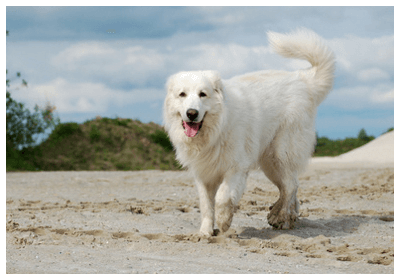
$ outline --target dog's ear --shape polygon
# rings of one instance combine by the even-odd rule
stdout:
[[[203,70],[202,75],[208,78],[211,82],[215,91],[221,94],[223,93],[223,84],[220,75],[217,71],[204,71]]]
[[[175,80],[176,74],[171,76],[170,76],[167,81],[166,85],[166,89],[168,93],[172,91],[175,86]]]

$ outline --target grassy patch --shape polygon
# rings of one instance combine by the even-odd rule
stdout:
[[[50,135],[49,138],[51,141],[57,143],[70,136],[71,135],[78,133],[82,133],[80,126],[80,125],[74,122],[71,122],[67,123],[62,123],[57,126]]]
[[[317,144],[315,149],[314,156],[337,156],[359,147],[366,144],[370,141],[369,139],[347,138],[343,140],[331,140],[325,137],[317,138]]]
[[[154,143],[161,145],[165,150],[169,152],[173,150],[173,146],[169,139],[168,135],[167,134],[164,130],[156,130],[154,133],[150,134],[150,136]]]
[[[368,136],[365,130],[361,129],[359,133],[357,138],[347,138],[343,140],[339,139],[340,140],[332,140],[325,137],[317,137],[317,141],[315,149],[314,156],[337,156],[350,151],[361,146],[362,146],[375,139],[375,136]],[[387,132],[392,130],[389,129]]]
[[[161,126],[154,123],[144,124],[137,120],[123,119],[96,118],[82,124],[66,123],[57,126],[46,141],[33,148],[26,148],[21,151],[7,149],[7,171],[20,170],[137,170],[150,169],[177,170],[181,168],[177,162],[167,135]]]

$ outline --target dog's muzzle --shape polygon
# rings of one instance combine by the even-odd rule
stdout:
[[[198,110],[190,108],[186,112],[186,114],[187,118],[191,121],[187,122],[183,120],[182,121],[182,126],[184,130],[184,132],[188,137],[192,137],[196,136],[199,132],[202,126],[204,118],[203,116],[203,120],[200,122],[196,122],[194,121],[198,118],[199,114]]]

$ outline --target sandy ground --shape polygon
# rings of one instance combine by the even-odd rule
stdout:
[[[281,231],[272,229],[267,222],[268,207],[278,199],[278,189],[258,170],[250,174],[247,188],[228,233],[207,238],[200,238],[196,233],[200,224],[200,217],[197,192],[190,175],[186,172],[141,171],[133,172],[59,172],[7,173],[6,216],[6,273],[394,273],[394,169],[392,162],[342,162],[313,160],[307,170],[300,178],[301,186],[298,193],[301,216],[294,230]]]

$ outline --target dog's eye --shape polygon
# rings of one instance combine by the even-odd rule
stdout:
[[[181,97],[185,97],[186,95],[186,93],[184,92],[182,92],[178,95]]]
[[[201,97],[206,97],[207,96],[204,92],[200,92],[199,95]]]

